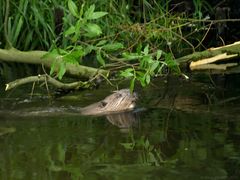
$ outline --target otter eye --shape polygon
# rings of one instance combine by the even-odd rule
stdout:
[[[106,102],[102,101],[100,103],[100,107],[104,107],[108,104]]]
[[[122,96],[122,94],[118,93],[116,94],[117,98],[123,97]]]

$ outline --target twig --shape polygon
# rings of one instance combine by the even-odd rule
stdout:
[[[50,94],[47,81],[47,78],[45,78],[45,83],[48,94],[49,98],[50,96]],[[44,65],[43,63],[42,65],[42,69],[45,74],[46,75],[48,75],[45,77],[49,76],[45,70]]]
[[[200,46],[206,37],[210,30],[213,23],[211,22],[207,30],[202,39],[195,48],[196,49]]]
[[[33,94],[35,86],[36,81],[35,83],[34,81],[32,86],[30,98],[32,99]]]
[[[89,87],[89,83],[80,81],[75,82],[71,83],[63,83],[45,74],[46,75],[31,76],[24,78],[18,79],[7,84],[6,85],[5,91],[7,91],[21,85],[33,82],[39,81],[43,81],[43,82],[47,81],[47,82],[52,84],[53,85],[58,88],[65,89],[72,89],[87,88]]]

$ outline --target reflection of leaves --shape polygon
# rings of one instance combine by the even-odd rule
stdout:
[[[50,167],[49,165],[49,170],[56,172],[62,171],[62,167],[60,166],[58,166],[53,163],[51,163]]]
[[[60,143],[58,143],[57,147],[57,151],[58,159],[60,162],[64,164],[65,160],[65,157],[66,151],[62,144]]]
[[[127,150],[128,150],[140,152],[139,157],[142,157],[139,159],[140,163],[147,164],[153,164],[156,166],[160,166],[161,163],[173,163],[170,161],[163,161],[163,160],[160,149],[155,148],[154,145],[150,144],[150,141],[144,136],[142,136],[138,139],[132,139],[132,142],[126,143],[119,143]]]
[[[134,143],[120,143],[125,149],[129,150],[133,150],[134,146]]]
[[[17,130],[13,127],[8,128],[4,127],[0,127],[0,136],[11,133],[13,133]]]
[[[237,156],[237,152],[236,152],[233,144],[232,143],[230,144],[225,144],[224,147],[224,153],[225,157],[233,156]]]
[[[207,158],[207,149],[205,148],[198,148],[197,151],[199,160],[206,160]]]

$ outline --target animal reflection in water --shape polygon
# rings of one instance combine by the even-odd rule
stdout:
[[[126,130],[126,131],[133,127],[136,127],[138,125],[139,119],[138,113],[132,112],[134,111],[130,111],[128,112],[124,112],[116,114],[112,114],[106,115],[107,120],[112,124],[118,127],[123,131]]]
[[[81,114],[86,115],[106,115],[106,117],[110,123],[122,129],[128,129],[137,124],[137,113],[134,113],[133,111],[136,105],[137,96],[136,93],[131,93],[129,89],[121,89],[123,90],[115,91],[112,95],[108,96],[103,100],[83,108],[81,108]]]

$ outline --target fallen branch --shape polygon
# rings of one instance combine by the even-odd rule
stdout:
[[[238,63],[229,63],[225,64],[205,64],[192,67],[189,68],[192,70],[225,70],[223,71],[227,70],[227,68],[233,67],[238,65]]]
[[[209,70],[211,70],[211,73],[228,73],[240,73],[239,69],[240,49],[240,41],[239,41],[232,44],[215,48],[211,48],[201,52],[196,52],[192,54],[181,57],[176,59],[177,62],[183,67],[189,66],[190,70],[201,70],[202,73],[205,69],[209,74]],[[231,62],[227,61],[231,60]]]
[[[53,63],[55,63],[55,71],[57,72],[59,69],[62,62],[63,61],[61,56],[58,56],[54,58],[52,57],[48,57],[44,58],[42,57],[48,53],[49,52],[43,51],[25,51],[25,52],[17,50],[17,49],[12,48],[8,50],[2,49],[0,49],[0,61],[15,62],[33,64],[37,64],[41,65],[42,64],[47,67],[50,68]],[[80,65],[78,64],[74,64],[66,63],[66,73],[69,75],[76,77],[86,78],[88,79],[98,74],[103,74],[104,76],[108,76],[109,72],[109,71]]]
[[[223,53],[210,58],[201,59],[201,60],[193,62],[190,63],[190,69],[192,70],[207,69],[219,69],[226,70],[228,66],[229,67],[232,67],[238,65],[237,63],[233,63],[219,64],[213,64],[211,63],[217,62],[223,60],[229,60],[233,58],[238,56],[238,54],[228,55],[226,54],[228,53]]]
[[[85,88],[89,87],[89,83],[88,82],[76,81],[78,82],[68,83],[63,83],[53,78],[48,75],[39,75],[37,76],[32,76],[24,78],[18,79],[7,84],[6,85],[5,91],[7,91],[21,85],[33,82],[42,82],[42,81],[50,83],[56,87],[58,88],[65,89],[74,89]]]
[[[190,67],[191,68],[192,66],[192,68],[196,66],[207,64],[208,64],[219,61],[234,58],[232,57],[237,57],[238,55],[239,54],[227,55],[227,53],[222,53],[224,54],[220,54],[210,58],[201,59],[201,60],[195,62],[191,62]]]
[[[197,61],[201,59],[213,57],[218,55],[221,54],[227,53],[228,55],[237,54],[239,55],[240,53],[240,41],[224,46],[219,47],[215,48],[210,48],[206,50],[200,52],[196,52],[182,57],[176,59],[177,62],[181,65],[181,64],[183,65],[189,63],[193,61]]]

